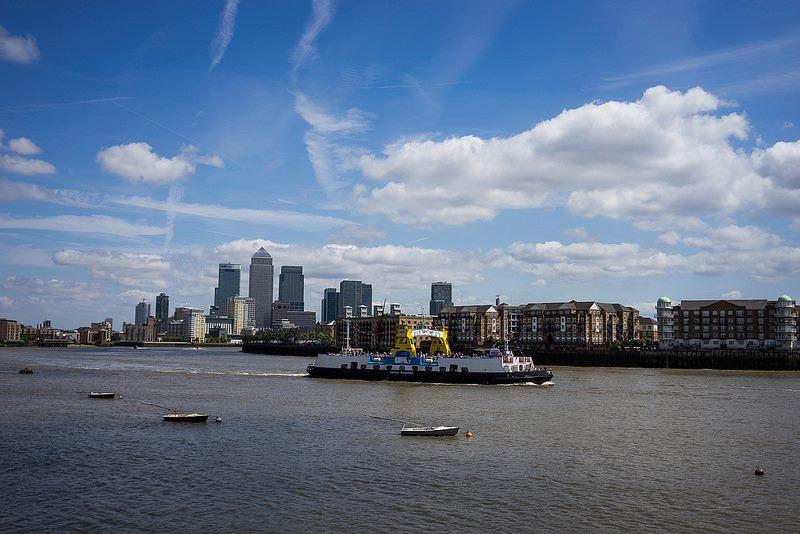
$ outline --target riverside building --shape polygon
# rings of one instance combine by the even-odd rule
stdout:
[[[256,302],[254,298],[248,297],[235,296],[228,299],[227,306],[227,316],[233,320],[233,335],[240,335],[245,328],[253,328],[255,323],[255,316]]]
[[[784,294],[776,300],[754,299],[684,300],[675,306],[668,297],[661,297],[656,304],[659,342],[661,348],[689,348],[712,349],[730,348],[743,349],[770,349],[793,350],[798,349],[798,311],[795,300]]]
[[[339,294],[336,288],[325,288],[321,305],[321,322],[326,324],[335,320],[338,316],[339,304]]]
[[[150,304],[143,300],[135,306],[135,325],[147,325],[147,320],[150,315]]]
[[[351,347],[364,349],[365,351],[388,352],[395,346],[398,328],[404,327],[417,328],[431,328],[434,318],[426,316],[415,316],[399,314],[385,314],[378,316],[372,316],[345,318],[344,316],[336,319],[334,329],[336,344],[344,348],[347,344],[349,322],[349,343]],[[424,346],[426,340],[421,340],[423,345],[422,352],[425,352]],[[426,341],[430,344],[430,339]]]
[[[366,306],[368,315],[372,309],[372,285],[364,283],[358,280],[342,280],[340,284],[338,303],[337,317],[343,316],[346,307],[350,306],[356,316],[360,316],[361,306]]]
[[[639,311],[634,308],[615,303],[604,303],[593,301],[572,301],[566,302],[544,303],[532,303],[524,306],[520,320],[519,339],[523,344],[531,346],[560,346],[580,348],[588,348],[616,342],[623,343],[637,339],[639,320]]]

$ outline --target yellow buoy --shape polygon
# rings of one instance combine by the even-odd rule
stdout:
[[[473,433],[471,431],[467,431],[465,434],[465,435],[467,438],[471,438],[473,437]]]

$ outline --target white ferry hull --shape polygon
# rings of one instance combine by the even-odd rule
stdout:
[[[308,366],[309,375],[316,378],[402,381],[415,382],[467,384],[506,384],[529,383],[542,384],[552,380],[554,374],[548,369],[541,369],[530,366],[522,370],[508,370],[497,360],[490,358],[445,358],[432,361],[412,360],[399,364],[394,358],[377,361],[373,356],[319,355],[316,363]]]

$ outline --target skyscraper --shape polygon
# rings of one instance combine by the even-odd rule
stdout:
[[[324,291],[324,296],[322,300],[321,313],[321,322],[326,323],[333,321],[337,318],[339,311],[339,294],[336,288],[326,288]]]
[[[216,307],[219,313],[223,313],[227,308],[227,302],[229,298],[240,295],[241,264],[219,263],[218,286],[215,290],[214,306]]]
[[[337,316],[342,316],[346,306],[350,306],[354,314],[358,315],[361,305],[367,306],[367,314],[371,313],[372,307],[372,288],[371,284],[365,284],[360,281],[352,280],[343,280],[340,284],[338,311]]]
[[[169,322],[169,296],[162,292],[156,298],[156,308],[157,330],[159,332],[166,332]]]
[[[138,303],[135,308],[135,324],[140,325],[147,325],[147,319],[150,315],[150,304],[143,299],[142,302]]]
[[[448,282],[433,282],[431,286],[430,315],[433,316],[437,316],[442,309],[453,306],[452,297],[452,284]]]
[[[279,277],[279,296],[278,301],[288,303],[290,311],[304,311],[304,278],[302,266],[282,266]]]
[[[270,328],[272,320],[272,310],[273,294],[274,272],[271,255],[262,247],[251,257],[249,284],[249,296],[255,300],[255,326],[258,328]],[[223,307],[220,309],[227,309]]]

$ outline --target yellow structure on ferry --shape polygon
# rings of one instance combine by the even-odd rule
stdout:
[[[396,334],[395,346],[391,351],[391,356],[400,356],[417,357],[417,341],[430,340],[430,347],[427,353],[433,356],[437,355],[448,356],[452,355],[448,340],[446,328],[437,329],[431,328],[422,328],[398,327]]]

